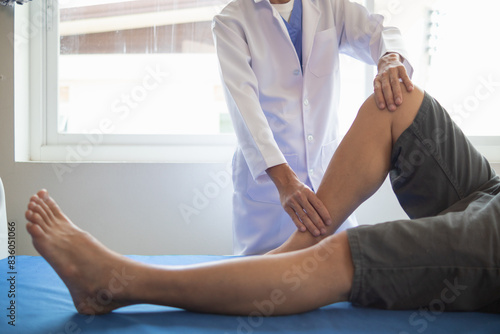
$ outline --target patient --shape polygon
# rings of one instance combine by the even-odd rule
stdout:
[[[241,315],[281,315],[305,312],[334,302],[349,301],[355,305],[391,309],[415,309],[432,305],[442,311],[473,311],[500,312],[500,181],[487,162],[472,146],[438,103],[419,88],[408,94],[405,89],[404,104],[395,112],[378,109],[372,96],[365,102],[351,128],[333,157],[317,194],[329,211],[334,223],[328,227],[330,236],[317,238],[306,232],[297,232],[284,244],[269,255],[239,258],[213,263],[179,267],[158,266],[140,263],[113,252],[71,222],[44,189],[30,199],[26,214],[28,231],[38,252],[47,260],[68,287],[78,312],[86,314],[104,314],[124,306],[140,303],[164,305],[200,312]],[[388,174],[399,201],[411,219],[355,228],[332,235],[353,210],[377,190]]]

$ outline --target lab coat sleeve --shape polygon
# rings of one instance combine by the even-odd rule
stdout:
[[[259,99],[258,81],[251,67],[251,58],[249,48],[245,38],[243,30],[236,21],[229,17],[220,14],[214,17],[212,28],[222,82],[225,92],[226,100],[240,148],[248,165],[253,178],[258,182],[270,181],[265,171],[269,168],[286,162],[285,158],[274,139],[272,131],[262,109]]]
[[[339,51],[369,64],[377,65],[380,58],[388,52],[395,52],[400,54],[404,59],[404,65],[410,77],[413,75],[413,68],[408,59],[409,59],[400,31],[394,27],[383,27],[384,16],[369,13],[365,7],[347,0],[340,0],[338,9],[335,14],[336,18],[337,32],[340,34],[339,39]]]

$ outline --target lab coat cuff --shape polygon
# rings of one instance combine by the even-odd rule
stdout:
[[[401,32],[397,29],[392,27],[386,27],[382,33],[382,38],[380,39],[379,50],[379,58],[377,64],[381,57],[388,53],[397,53],[405,59],[403,63],[406,69],[408,74],[411,78],[413,74],[413,68],[410,63],[408,59],[409,59],[406,49],[402,40]]]
[[[262,183],[272,182],[266,171],[269,168],[279,165],[287,163],[287,161],[283,155],[276,157],[267,159],[262,165],[263,166],[259,168],[255,168],[251,169],[251,172],[254,179],[258,184],[264,184]]]
[[[403,64],[405,67],[408,75],[411,79],[413,76],[414,71],[413,67],[408,59],[407,53],[403,50],[385,50],[384,48],[383,53],[381,53],[381,57],[379,59],[388,53],[396,53],[403,57]]]

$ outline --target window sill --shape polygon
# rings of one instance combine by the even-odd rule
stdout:
[[[235,150],[236,142],[232,145],[143,145],[101,145],[97,146],[87,145],[49,145],[41,146],[38,154],[36,158],[31,158],[29,162],[67,163],[68,164],[118,162],[143,163],[225,163],[231,160]]]

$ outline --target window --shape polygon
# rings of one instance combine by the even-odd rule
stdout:
[[[492,162],[500,162],[500,115],[498,111],[500,104],[500,67],[497,62],[500,57],[500,45],[494,41],[492,33],[500,28],[498,19],[496,14],[500,8],[500,3],[486,0],[479,0],[474,2],[445,0],[439,1],[430,0],[414,2],[408,2],[400,0],[379,0],[377,4],[378,10],[393,19],[389,22],[401,28],[415,69],[414,81],[435,96],[478,149]]]
[[[59,133],[84,133],[99,127],[103,119],[108,120],[113,134],[181,134],[198,135],[232,133],[231,123],[226,110],[218,72],[210,26],[212,18],[224,1],[217,0],[201,1],[184,0],[170,1],[145,0],[137,1],[121,1],[109,0],[93,1],[76,0],[63,2],[59,8],[59,30],[60,42],[58,62],[58,74],[59,104],[57,125]]]
[[[490,1],[481,0],[474,3],[474,7],[462,2],[450,1],[441,2],[429,11],[429,24],[428,53],[429,64],[427,75],[426,87],[439,97],[441,102],[448,107],[448,111],[466,134],[470,136],[500,136],[500,113],[498,109],[500,102],[500,69],[497,64],[500,56],[500,45],[492,40],[490,32],[493,28],[492,23],[498,20],[496,13],[500,9],[500,5]],[[464,24],[464,18],[467,18],[467,24]]]
[[[236,142],[221,87],[211,29],[212,17],[230,0],[60,0],[48,0],[31,3],[31,24],[39,22],[40,34],[31,39],[31,77],[33,102],[31,106],[31,160],[76,162],[89,161],[135,161],[204,162],[229,160]],[[344,89],[353,97],[343,99],[351,112],[343,118],[346,131],[355,114],[357,107],[366,96],[366,90]],[[367,66],[343,58],[344,68],[364,79]]]
[[[89,160],[184,161],[226,161],[234,149],[235,140],[220,81],[211,31],[211,20],[228,0],[90,0],[73,0],[59,1],[49,0],[40,2],[33,12],[46,13],[40,41],[33,41],[39,54],[42,77],[34,82],[44,83],[34,90],[41,90],[41,109],[36,111],[38,120],[47,127],[40,131],[40,151],[35,147],[34,155],[43,160],[85,161]]]
[[[46,161],[137,161],[204,162],[229,160],[236,142],[222,92],[210,27],[212,18],[229,0],[47,0],[30,3],[30,28],[31,138],[31,159]],[[439,1],[406,2],[401,0],[359,1],[371,9],[386,16],[386,24],[401,27],[416,71],[414,81],[436,96],[485,155],[491,160],[500,161],[500,113],[496,111],[500,101],[500,69],[495,64],[500,55],[500,47],[491,38],[489,33],[496,21],[494,15],[499,5],[487,0],[480,0],[472,7],[465,2]],[[346,57],[342,57],[341,131],[347,131],[361,103],[371,91],[374,69]],[[468,24],[462,24],[465,16]]]

